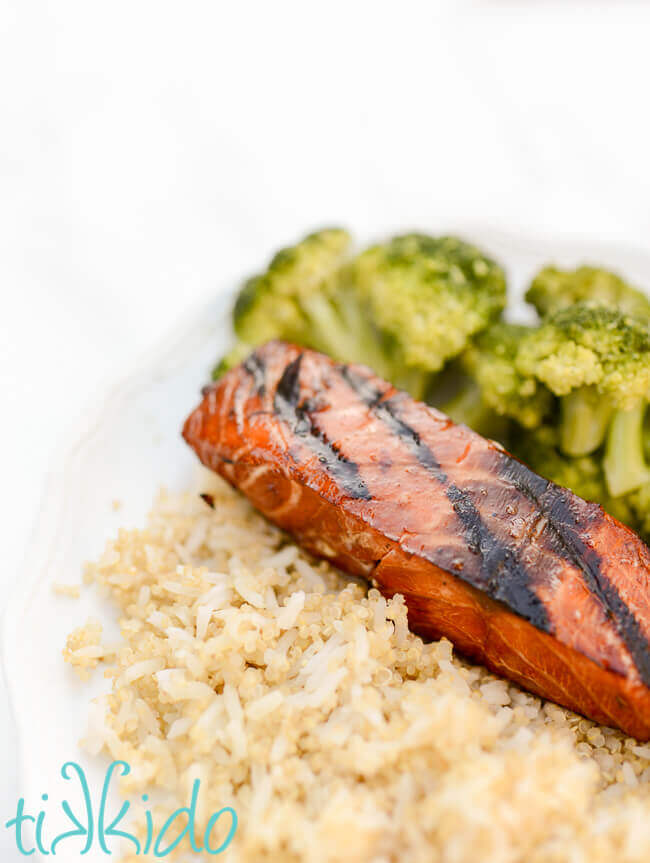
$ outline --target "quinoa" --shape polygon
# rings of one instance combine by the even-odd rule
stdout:
[[[92,671],[100,662],[115,652],[101,645],[102,627],[100,621],[89,619],[86,624],[76,629],[68,636],[65,647],[62,652],[65,660],[73,666],[82,680],[88,680]]]
[[[524,863],[648,861],[650,853],[650,747],[531,695],[456,656],[448,640],[426,643],[409,631],[403,597],[386,600],[379,592],[308,556],[223,482],[211,477],[201,484],[214,509],[195,493],[178,496],[161,493],[143,530],[121,531],[97,562],[88,565],[84,580],[98,584],[120,608],[122,639],[115,652],[102,651],[97,623],[78,630],[69,638],[64,657],[84,671],[101,659],[109,659],[110,692],[93,703],[85,745],[90,753],[127,761],[133,769],[120,786],[124,794],[159,793],[158,816],[186,804],[193,781],[202,779],[197,824],[202,831],[211,813],[229,805],[237,811],[239,828],[223,859],[237,861],[412,863]]]

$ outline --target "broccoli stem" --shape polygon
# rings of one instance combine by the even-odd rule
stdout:
[[[328,298],[317,291],[300,299],[300,307],[306,319],[305,332],[308,336],[309,346],[326,353],[336,359],[343,359],[342,353],[349,348],[347,334],[343,332],[343,327],[340,317]]]
[[[588,455],[598,448],[604,440],[612,410],[608,401],[599,394],[594,387],[581,387],[562,398],[561,405],[562,415],[560,433],[560,447],[565,454],[573,457]]]
[[[394,358],[390,347],[370,321],[367,311],[354,299],[344,294],[336,305],[322,293],[313,293],[301,299],[301,307],[309,322],[307,327],[313,346],[342,362],[354,362],[367,365],[380,377],[384,378],[400,389],[406,390],[416,399],[423,400],[429,388],[431,373],[415,368],[405,367],[403,361]]]
[[[470,382],[449,400],[443,403],[440,409],[452,419],[456,424],[464,424],[485,437],[503,441],[507,431],[508,419],[498,415],[486,405],[481,396],[480,390],[474,382]]]
[[[646,463],[643,448],[643,422],[646,404],[642,403],[632,410],[616,412],[610,424],[603,463],[605,477],[609,492],[615,498],[635,490],[650,481],[650,469]]]
[[[407,367],[397,373],[393,373],[392,377],[387,377],[396,388],[407,391],[413,398],[420,401],[424,401],[430,386],[432,376],[431,374],[412,367]]]
[[[337,308],[325,294],[315,292],[301,299],[301,307],[308,320],[307,328],[312,346],[341,362],[354,362],[366,364],[377,374],[392,381],[394,374],[392,366],[381,345],[379,336],[355,302],[346,300]]]
[[[391,381],[395,375],[393,363],[384,343],[381,335],[369,319],[369,312],[356,299],[352,299],[346,294],[339,303],[340,313],[353,344],[355,353],[360,358],[355,360],[368,365],[378,376],[383,377]]]

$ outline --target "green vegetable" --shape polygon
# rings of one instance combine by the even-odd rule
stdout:
[[[608,399],[603,399],[595,386],[584,386],[572,391],[562,398],[560,403],[561,421],[561,445],[564,452],[570,455],[578,456],[592,452],[600,446],[605,436],[612,414],[612,407]]]
[[[615,308],[622,312],[638,316],[650,317],[650,301],[644,293],[632,287],[619,276],[607,270],[590,266],[583,266],[573,270],[563,270],[548,266],[541,270],[534,278],[525,298],[535,307],[541,316],[552,313],[580,302],[588,301]]]
[[[233,310],[233,320],[235,331],[240,340],[250,345],[256,345],[274,338],[283,338],[326,351],[339,358],[359,351],[356,333],[350,331],[346,315],[348,298],[340,282],[341,270],[349,255],[351,240],[349,234],[341,229],[325,229],[309,235],[296,245],[279,251],[272,260],[266,272],[249,279],[239,293]],[[353,309],[355,321],[358,316]]]
[[[511,417],[526,428],[534,428],[540,425],[544,417],[552,409],[551,393],[532,376],[524,376],[518,371],[516,361],[520,345],[523,339],[533,332],[533,328],[499,321],[476,338],[474,342],[462,356],[462,362],[465,369],[475,380],[485,404],[499,415]]]
[[[650,474],[646,473],[641,432],[644,411],[650,392],[650,337],[646,322],[610,308],[589,303],[578,303],[546,317],[539,328],[522,339],[516,357],[518,373],[535,378],[561,399],[560,446],[565,454],[573,456],[586,455],[596,450],[607,434],[607,453],[603,463],[610,494],[618,496],[640,486]]]
[[[480,388],[483,401],[499,414],[513,418],[526,429],[535,429],[555,416],[557,446],[564,456],[580,457],[592,454],[605,444],[599,459],[609,496],[620,497],[650,481],[650,471],[644,450],[643,423],[650,391],[650,337],[646,321],[605,306],[581,302],[547,315],[537,328],[497,323],[479,336],[463,356],[464,367]]]
[[[396,237],[386,243],[373,246],[361,254],[352,265],[352,277],[379,327],[391,338],[404,366],[436,373],[450,359],[465,349],[471,337],[482,330],[499,315],[505,304],[506,290],[505,276],[501,267],[476,248],[454,237],[433,237],[415,233]]]
[[[602,464],[609,493],[618,499],[649,482],[650,476],[644,444],[647,438],[644,428],[650,376],[649,344],[647,334],[650,327],[650,299],[616,274],[601,268],[584,266],[572,271],[565,271],[550,267],[543,269],[534,279],[525,297],[541,314],[556,319],[563,343],[556,351],[563,354],[565,361],[555,362],[549,357],[541,376],[553,392],[561,396],[562,432],[561,446],[565,453],[575,455],[596,450],[606,437]],[[611,312],[579,311],[587,306],[610,307]],[[576,329],[584,330],[576,339]],[[573,361],[568,357],[573,351]]]
[[[650,468],[646,462],[643,444],[643,425],[647,402],[643,402],[630,410],[616,412],[610,425],[603,464],[609,490],[612,495],[619,496],[650,482]]]

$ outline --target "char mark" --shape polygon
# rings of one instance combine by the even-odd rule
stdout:
[[[274,399],[274,409],[278,417],[289,425],[293,433],[303,441],[315,454],[323,467],[341,487],[350,498],[368,500],[372,497],[360,474],[358,465],[343,454],[335,443],[331,442],[315,422],[312,412],[314,404],[310,399],[301,400],[299,373],[303,354],[299,354],[297,358],[287,365],[278,383]]]
[[[241,364],[244,369],[253,379],[256,390],[259,397],[263,397],[266,389],[266,366],[262,357],[255,351]]]
[[[303,354],[301,353],[290,363],[286,367],[277,385],[275,398],[276,402],[280,400],[285,407],[295,410],[300,400],[300,384],[299,377]]]
[[[481,558],[480,576],[472,578],[469,572],[455,573],[494,598],[504,602],[512,609],[543,631],[550,631],[550,623],[544,605],[532,588],[530,575],[518,558],[515,551],[495,537],[484,522],[469,494],[451,482],[429,446],[423,442],[420,435],[401,417],[398,403],[346,366],[340,366],[339,370],[343,379],[362,401],[389,430],[402,440],[417,460],[444,488],[447,496],[462,525],[470,550]]]
[[[650,644],[637,619],[603,569],[603,561],[599,554],[583,540],[577,529],[577,516],[572,512],[566,497],[567,491],[537,475],[522,463],[504,453],[500,467],[500,475],[531,501],[548,520],[548,527],[558,551],[564,559],[581,571],[588,589],[599,602],[607,618],[611,620],[633,659],[640,676],[646,685],[650,687]]]

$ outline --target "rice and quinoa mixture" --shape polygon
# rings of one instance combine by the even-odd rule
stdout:
[[[131,796],[157,789],[169,797],[155,817],[187,804],[193,781],[202,779],[197,824],[201,832],[211,812],[230,805],[238,814],[238,830],[230,847],[219,859],[242,861],[410,863],[525,863],[643,861],[650,860],[650,747],[530,695],[455,656],[448,640],[428,644],[408,631],[405,604],[399,595],[390,601],[300,550],[224,483],[212,477],[201,486],[215,497],[213,510],[195,493],[177,497],[161,493],[144,530],[121,531],[97,562],[87,565],[86,580],[100,585],[120,608],[122,641],[114,648],[101,646],[101,628],[95,622],[72,633],[63,655],[83,676],[100,662],[107,662],[112,692],[92,705],[86,749],[129,762],[133,772],[122,780],[121,792]]]

